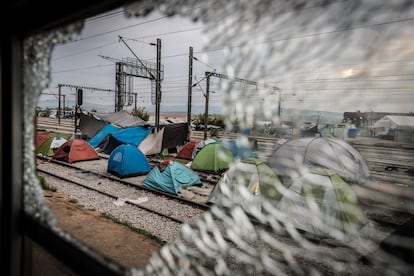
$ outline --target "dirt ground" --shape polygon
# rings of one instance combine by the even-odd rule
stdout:
[[[159,251],[162,246],[160,243],[144,235],[135,232],[126,226],[115,222],[102,216],[99,212],[93,210],[89,210],[74,202],[71,202],[67,195],[57,192],[45,191],[46,203],[56,216],[58,225],[67,232],[104,255],[109,257],[116,262],[127,267],[135,266],[136,267],[144,267],[153,253]]]

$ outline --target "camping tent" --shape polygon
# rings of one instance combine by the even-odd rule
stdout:
[[[131,145],[125,144],[119,146],[114,150],[112,152],[108,161],[107,170],[110,173],[122,178],[140,175],[148,173],[151,169],[150,165],[147,159],[143,153],[139,149]]]
[[[51,137],[49,138],[44,142],[40,145],[36,153],[41,155],[44,156],[53,156],[55,155],[55,151],[62,145],[68,141],[64,138],[59,136],[54,136],[56,137]]]
[[[86,141],[79,139],[73,139],[75,140],[70,140],[66,142],[58,148],[54,156],[55,159],[62,160],[71,163],[75,162],[88,160],[99,159],[99,155],[96,152]]]
[[[252,204],[259,206],[264,197],[274,202],[279,200],[282,195],[278,190],[278,186],[282,184],[271,168],[262,160],[255,158],[249,158],[242,161],[240,160],[236,161],[223,175],[218,182],[209,196],[208,203],[216,203],[216,200],[220,198],[220,193],[228,193],[226,200],[230,198],[234,203],[239,204],[244,208]],[[241,193],[240,186],[245,187],[249,193]],[[249,194],[250,200],[247,201],[245,197]]]
[[[196,140],[192,140],[186,143],[177,154],[176,158],[186,159],[191,160],[193,157],[193,151],[196,146],[200,141],[201,140],[194,139]]]
[[[228,169],[230,164],[234,159],[233,155],[230,150],[223,147],[221,143],[211,143],[203,147],[197,154],[192,162],[191,167],[192,169],[204,171],[209,171],[218,172],[223,171]]]
[[[147,136],[140,144],[138,147],[145,155],[159,154],[162,150],[162,146],[164,133],[164,128],[163,128],[157,132],[152,133]]]
[[[272,154],[268,161],[269,164],[275,171],[278,176],[289,177],[294,178],[301,175],[307,168],[315,166],[327,168],[336,172],[342,177],[348,181],[358,183],[363,183],[369,179],[370,175],[369,169],[364,159],[356,149],[343,140],[332,138],[323,137],[321,138],[305,138],[295,139],[285,143],[278,147]]]
[[[279,213],[279,219],[287,223],[291,223],[296,228],[325,237],[330,237],[343,240],[358,234],[358,232],[368,221],[358,203],[357,197],[350,186],[334,171],[327,169],[318,167],[314,167],[305,173],[300,177],[296,178],[288,185],[288,189],[283,189],[283,186],[279,186],[282,196],[279,201],[271,203]]]
[[[202,140],[195,146],[193,150],[192,157],[191,159],[194,159],[198,152],[205,146],[211,143],[216,143],[216,140],[212,139],[205,139],[207,140]]]
[[[120,128],[116,126],[111,124],[108,124],[105,126],[96,133],[88,142],[93,148],[96,148],[108,134],[112,134],[117,132],[121,129]]]
[[[114,138],[112,134],[108,134],[99,144],[96,149],[97,151],[98,152],[107,154],[111,154],[113,150],[124,143],[115,138]]]
[[[46,132],[37,132],[36,135],[36,148],[37,148],[41,145],[48,139],[50,138],[49,134]]]
[[[180,190],[180,186],[185,185],[189,186],[198,185],[202,184],[200,179],[196,173],[179,162],[175,161],[170,161],[167,167],[161,172],[158,167],[154,167],[148,175],[144,181],[142,185],[145,187],[170,193],[177,194]]]

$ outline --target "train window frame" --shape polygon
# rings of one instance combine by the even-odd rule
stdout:
[[[80,242],[74,240],[64,233],[57,231],[23,211],[24,168],[23,161],[25,157],[23,149],[24,142],[23,122],[24,118],[23,89],[23,58],[24,54],[23,43],[24,39],[33,35],[60,27],[88,17],[120,7],[129,1],[106,0],[102,1],[93,0],[89,1],[74,1],[63,3],[57,3],[49,0],[41,2],[29,0],[16,3],[12,1],[2,2],[3,8],[1,12],[4,22],[11,22],[1,27],[0,48],[0,69],[1,73],[0,84],[0,129],[2,134],[0,138],[0,150],[1,160],[0,175],[2,183],[0,187],[1,217],[1,255],[3,262],[2,275],[31,275],[32,241],[38,244],[54,257],[68,266],[74,272],[79,274],[120,275],[126,275],[126,268],[119,266],[97,252],[86,247]]]

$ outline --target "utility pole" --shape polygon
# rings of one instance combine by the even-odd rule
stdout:
[[[205,105],[204,128],[204,140],[208,139],[207,138],[208,119],[208,115],[209,99],[209,95],[210,77],[210,73],[208,72],[205,73],[206,79],[206,92],[205,99],[206,97]]]
[[[192,104],[192,88],[193,68],[193,47],[189,47],[189,68],[188,87],[188,98],[187,117],[188,131],[187,138],[188,142],[191,138],[191,124]]]
[[[281,100],[282,102],[281,90],[279,90],[278,93],[279,93],[278,102],[278,118],[280,122],[281,120]]]
[[[157,66],[156,83],[156,111],[155,126],[158,132],[159,128],[160,118],[160,113],[161,93],[161,39],[157,38],[157,61],[156,68]]]
[[[63,118],[67,117],[66,116],[66,115],[65,108],[66,110],[65,101],[65,95],[62,95],[63,99]]]
[[[60,121],[61,105],[61,85],[58,85],[58,112],[57,110],[58,124],[60,125],[61,122]]]
[[[134,97],[134,102],[135,110],[137,110],[137,93],[133,93]]]
[[[122,86],[122,76],[123,78],[121,71],[122,73],[122,62],[116,62],[115,67],[116,65],[116,89],[118,92],[119,93],[115,93],[115,112],[122,110],[123,103],[122,102],[122,98],[121,91],[123,91]]]

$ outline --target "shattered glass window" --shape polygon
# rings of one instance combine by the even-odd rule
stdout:
[[[139,1],[125,7],[126,16],[146,18],[156,11],[169,18],[184,18],[202,26],[202,47],[199,61],[209,68],[193,79],[193,94],[198,93],[198,105],[210,102],[205,109],[219,106],[224,119],[224,130],[209,129],[210,139],[219,137],[226,148],[232,150],[237,147],[239,154],[223,173],[206,201],[210,209],[195,220],[182,225],[177,235],[152,257],[144,268],[130,268],[135,275],[201,274],[206,275],[304,275],[346,274],[355,275],[406,275],[413,270],[412,208],[413,196],[412,185],[414,166],[413,53],[411,42],[413,35],[414,3],[400,0],[386,2],[353,0],[345,1]],[[32,120],[36,98],[49,82],[49,61],[53,44],[69,39],[69,34],[80,32],[81,23],[58,31],[52,35],[30,38],[25,43],[25,134],[26,140],[33,140]],[[50,222],[54,219],[43,206],[42,197],[34,172],[33,145],[25,148],[25,211]],[[173,86],[169,86],[168,65],[164,65],[162,105],[183,103],[187,99]],[[147,100],[153,103],[153,84],[147,84]],[[154,44],[154,37],[140,37],[142,43]],[[207,121],[192,133],[206,133]],[[131,98],[124,95],[123,104]],[[180,40],[184,48],[191,46]],[[169,57],[180,56],[171,52]],[[91,92],[90,98],[97,99]]]

